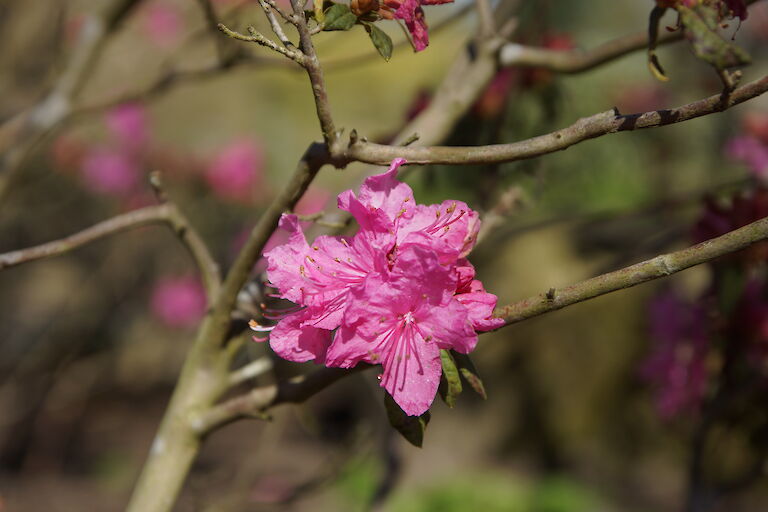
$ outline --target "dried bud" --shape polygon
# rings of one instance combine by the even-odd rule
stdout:
[[[357,16],[362,16],[370,12],[379,10],[379,4],[378,0],[351,0],[350,7],[351,11]]]

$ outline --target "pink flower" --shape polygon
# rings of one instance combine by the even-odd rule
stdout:
[[[412,42],[415,51],[420,51],[426,48],[429,44],[426,20],[422,6],[425,5],[435,5],[449,3],[454,0],[384,0],[382,10],[385,11],[395,11],[391,14],[388,12],[381,12],[386,16],[388,15],[404,21],[408,30],[411,34]]]
[[[382,385],[408,415],[418,415],[430,408],[441,376],[440,349],[453,349],[467,354],[477,343],[477,332],[499,327],[504,321],[491,318],[497,297],[486,292],[480,282],[474,279],[474,268],[465,258],[473,246],[479,227],[478,214],[459,201],[447,201],[439,205],[418,205],[409,186],[396,180],[397,169],[406,161],[397,158],[386,173],[368,178],[356,196],[351,190],[338,196],[339,207],[352,213],[361,228],[353,237],[319,237],[310,245],[306,241],[296,216],[284,215],[279,226],[290,234],[288,242],[266,252],[270,283],[280,291],[279,297],[295,302],[275,327],[251,326],[257,331],[270,332],[270,343],[274,351],[283,358],[299,362],[313,360],[326,366],[349,368],[361,362],[383,365]]]
[[[100,148],[92,151],[84,158],[81,170],[85,186],[94,192],[119,197],[126,197],[134,191],[139,181],[140,173],[138,165],[130,158],[121,152]]]
[[[650,335],[656,345],[642,366],[641,376],[654,386],[657,409],[662,418],[669,419],[684,412],[696,412],[706,392],[709,379],[706,361],[710,348],[706,328],[706,311],[702,305],[686,303],[673,291],[669,290],[655,297],[650,307]]]
[[[757,138],[750,136],[738,136],[731,139],[726,143],[725,150],[726,155],[733,159],[745,163],[752,173],[759,178],[765,179],[768,178],[768,145],[764,144]]]
[[[195,325],[204,314],[206,306],[206,299],[203,287],[199,280],[195,277],[185,276],[187,277],[166,278],[161,280],[156,286],[152,293],[151,302],[151,311],[157,318],[169,327],[189,327]]]
[[[125,103],[108,111],[105,116],[105,121],[109,130],[117,140],[117,141],[130,150],[137,150],[146,144],[149,138],[148,120],[146,110],[143,106],[137,103]]]
[[[145,33],[156,46],[166,48],[174,46],[178,40],[183,29],[183,19],[177,7],[164,2],[156,2],[147,6],[143,13],[142,28]]]
[[[213,159],[208,168],[205,175],[206,180],[216,194],[222,199],[246,203],[252,202],[255,197],[263,193],[263,186],[264,153],[262,147],[247,139],[242,139],[233,142],[227,146]]]

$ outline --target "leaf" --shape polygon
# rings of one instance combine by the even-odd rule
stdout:
[[[341,4],[334,4],[324,13],[325,19],[323,26],[323,31],[345,31],[351,29],[357,21],[357,18],[347,5]]]
[[[656,79],[665,82],[669,80],[662,67],[655,52],[658,41],[658,32],[660,21],[667,8],[665,8],[656,6],[651,12],[649,22],[649,35],[648,58],[648,65],[651,72]]]
[[[452,355],[461,375],[474,391],[480,395],[483,399],[487,399],[487,395],[483,383],[478,374],[473,364],[468,355],[459,353],[455,351],[451,351]]]
[[[400,407],[389,394],[385,392],[384,401],[387,414],[391,426],[397,430],[408,442],[417,447],[422,447],[424,433],[431,417],[429,410],[420,416],[409,416],[404,413]]]
[[[457,396],[462,392],[462,385],[459,371],[452,355],[448,350],[440,349],[442,368],[442,372],[441,381],[439,387],[439,392],[441,397],[448,407],[453,408],[455,405]]]
[[[695,55],[719,70],[751,63],[751,58],[746,51],[722,37],[717,31],[719,23],[719,12],[713,7],[702,4],[692,8],[679,5],[678,10],[685,35],[691,44]]]
[[[389,61],[392,55],[393,47],[392,41],[388,34],[373,24],[365,22],[363,23],[374,46],[385,61]]]

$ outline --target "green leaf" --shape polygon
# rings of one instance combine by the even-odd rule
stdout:
[[[487,399],[487,395],[483,383],[478,374],[473,364],[468,355],[459,353],[455,351],[451,351],[455,362],[460,374],[475,392],[479,394],[483,399]]]
[[[462,392],[462,385],[459,371],[452,355],[448,350],[440,349],[442,368],[442,373],[439,388],[439,392],[441,397],[448,407],[453,408],[455,405],[457,396]]]
[[[388,34],[373,24],[365,22],[364,25],[367,32],[374,46],[385,61],[389,61],[392,55],[393,47],[392,41]]]
[[[431,417],[429,410],[420,416],[409,416],[405,414],[399,406],[389,394],[385,391],[384,401],[387,414],[391,426],[397,430],[408,442],[417,447],[421,447],[423,443],[424,433]]]
[[[328,31],[345,31],[351,29],[357,21],[357,18],[355,14],[351,12],[349,6],[342,4],[333,4],[325,13],[325,20],[323,26],[323,30]]]
[[[681,5],[677,8],[686,38],[691,42],[695,56],[707,62],[717,69],[722,70],[736,66],[749,64],[751,59],[748,53],[741,48],[724,38],[718,33],[719,13],[714,7],[701,4],[692,9]]]

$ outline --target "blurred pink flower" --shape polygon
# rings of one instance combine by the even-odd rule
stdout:
[[[153,290],[151,300],[151,311],[160,321],[170,327],[189,327],[195,325],[204,314],[206,306],[206,299],[203,287],[197,277],[184,276],[161,279]]]
[[[655,345],[641,368],[641,376],[654,387],[656,407],[662,419],[670,419],[685,412],[696,412],[705,394],[709,377],[706,362],[710,347],[707,333],[706,310],[701,304],[693,304],[683,301],[673,290],[669,289],[654,297],[649,307],[649,326],[650,336]]]
[[[174,46],[179,39],[183,28],[183,20],[178,8],[174,5],[166,2],[154,2],[145,7],[142,18],[142,30],[156,46],[166,48]]]
[[[133,160],[123,153],[105,148],[98,148],[90,151],[84,158],[81,169],[82,177],[85,186],[93,192],[119,197],[126,197],[136,188],[140,175],[139,167]]]
[[[254,198],[264,194],[264,181],[263,177],[264,161],[264,155],[262,147],[247,139],[241,139],[230,144],[214,157],[204,176],[216,195],[223,199],[247,203],[251,202]]]
[[[138,103],[124,103],[108,111],[105,115],[105,122],[109,130],[116,140],[129,149],[136,150],[145,145],[149,138],[148,117],[145,107]]]
[[[734,137],[727,142],[725,148],[725,152],[727,156],[733,159],[744,163],[755,176],[762,179],[768,178],[768,146],[755,137],[742,135]]]

